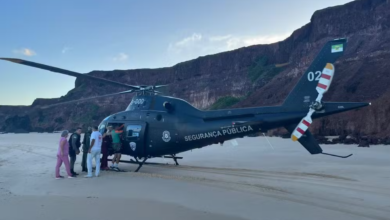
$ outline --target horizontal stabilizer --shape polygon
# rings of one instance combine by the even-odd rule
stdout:
[[[318,115],[325,116],[343,112],[361,108],[367,106],[371,105],[371,103],[363,102],[324,102],[323,105],[323,109],[316,114]],[[313,117],[316,118],[317,116]]]

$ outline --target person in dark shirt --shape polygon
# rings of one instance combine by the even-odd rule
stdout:
[[[111,148],[112,142],[111,132],[112,130],[112,126],[108,126],[107,128],[107,132],[103,134],[102,152],[101,165],[101,170],[107,170],[109,169],[108,164],[108,159],[109,149]]]
[[[87,158],[88,152],[90,145],[90,139],[92,131],[92,127],[88,127],[88,128],[87,132],[85,132],[82,144],[82,152],[83,150],[82,161],[81,165],[82,167],[82,172],[88,172],[87,167]]]
[[[78,155],[80,153],[79,149],[81,145],[81,142],[80,142],[82,130],[81,128],[77,128],[75,133],[73,133],[69,139],[69,149],[70,165],[70,169],[72,174],[74,175],[78,175],[78,173],[74,172],[74,166],[76,159],[76,155]]]

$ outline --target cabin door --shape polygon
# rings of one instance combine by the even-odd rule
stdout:
[[[146,134],[147,123],[139,121],[141,122],[134,121],[136,122],[132,122],[126,123],[126,128],[125,132],[126,142],[127,146],[126,147],[129,155],[131,155],[135,157],[144,157],[147,153],[145,147],[145,142],[146,138],[145,134]]]

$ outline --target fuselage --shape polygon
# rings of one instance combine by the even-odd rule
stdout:
[[[171,154],[175,154],[197,148],[223,142],[235,138],[239,138],[259,132],[274,128],[278,124],[270,122],[298,119],[303,113],[298,113],[286,115],[276,114],[282,110],[278,107],[269,107],[225,110],[207,111],[202,111],[194,107],[184,100],[163,96],[148,95],[144,96],[135,96],[130,104],[125,111],[111,115],[103,120],[98,129],[103,133],[105,128],[109,125],[120,125],[125,124],[124,134],[122,134],[123,154],[141,157],[149,156],[153,157]],[[172,109],[165,107],[164,104],[169,103]],[[138,130],[136,135],[133,135],[134,128]]]
[[[183,100],[171,97],[154,95],[140,95],[134,97],[125,111],[111,115],[103,120],[98,129],[103,133],[108,125],[120,126],[124,124],[124,131],[122,135],[122,153],[136,157],[155,157],[183,152],[189,150],[223,142],[229,140],[246,136],[291,124],[299,122],[307,113],[308,109],[303,109],[300,111],[290,111],[281,106],[262,107],[208,111],[199,110]],[[336,105],[331,105],[334,110],[330,109],[314,116],[316,118],[343,111],[345,109],[340,107],[336,108],[337,102]]]

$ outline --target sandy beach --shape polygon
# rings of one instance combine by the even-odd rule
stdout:
[[[73,219],[171,219],[251,219],[255,220],[264,219],[271,220],[314,219],[318,220],[341,219],[351,220],[370,219],[385,220],[390,218],[390,146],[372,146],[368,148],[359,148],[355,145],[322,145],[325,152],[346,155],[350,153],[355,154],[347,159],[334,158],[322,155],[311,156],[302,146],[287,139],[269,138],[270,145],[264,137],[237,139],[238,147],[227,142],[223,146],[215,145],[181,154],[184,158],[177,167],[171,159],[153,159],[149,162],[165,163],[161,165],[144,165],[138,174],[133,172],[137,166],[133,164],[120,164],[121,168],[130,172],[103,171],[98,178],[86,179],[81,171],[81,154],[77,159],[75,167],[80,176],[74,179],[66,179],[58,180],[54,178],[57,144],[60,134],[32,134],[0,134],[0,207],[1,219],[7,220],[38,219],[42,220]],[[64,165],[60,172],[65,176]],[[129,160],[130,156],[122,159]]]

